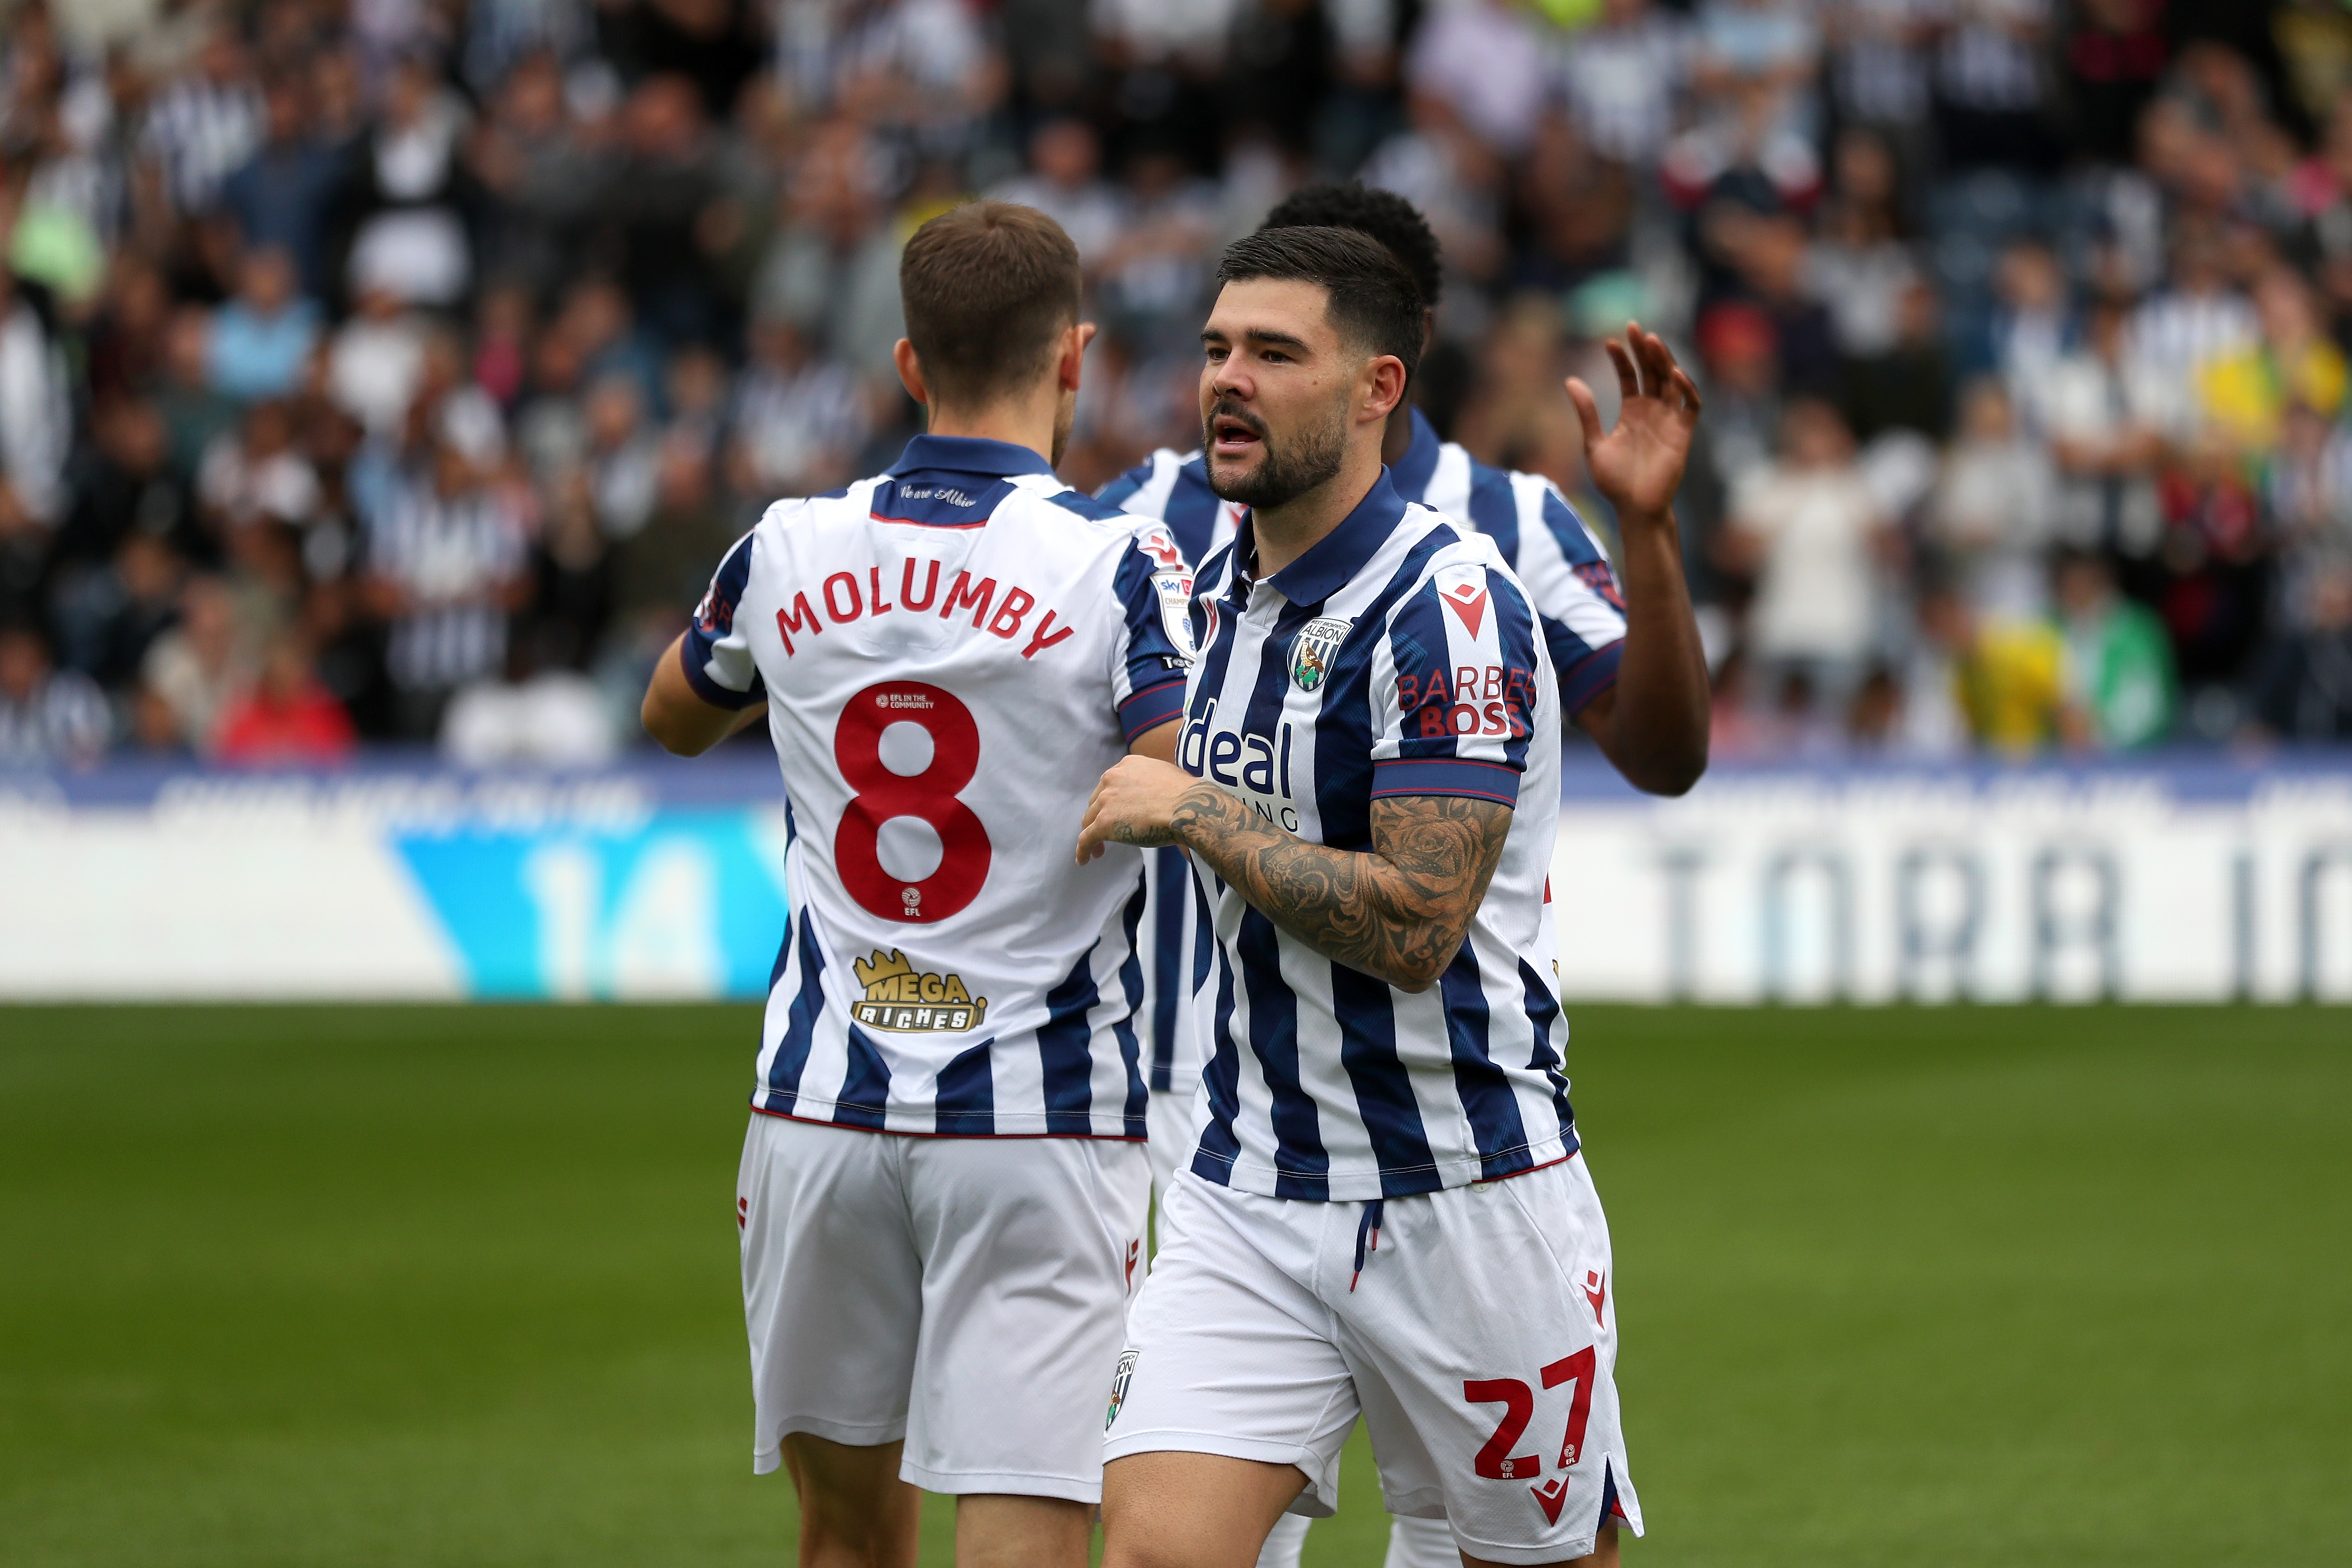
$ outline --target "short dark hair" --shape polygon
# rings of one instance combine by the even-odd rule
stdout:
[[[1350,229],[1368,235],[1386,247],[1412,277],[1425,307],[1433,309],[1439,303],[1442,287],[1442,246],[1422,213],[1401,195],[1356,182],[1323,183],[1304,186],[1268,211],[1260,227],[1329,226]]]
[[[1216,275],[1221,284],[1257,279],[1306,281],[1327,289],[1328,318],[1344,340],[1402,361],[1409,380],[1417,372],[1423,335],[1423,298],[1403,265],[1382,244],[1356,230],[1326,225],[1264,228],[1233,243],[1224,252]]]
[[[1024,385],[1047,371],[1056,337],[1079,319],[1082,279],[1076,247],[1058,224],[1037,209],[1003,202],[980,201],[959,206],[925,223],[908,242],[900,260],[900,284],[907,332],[935,402],[971,408]]]

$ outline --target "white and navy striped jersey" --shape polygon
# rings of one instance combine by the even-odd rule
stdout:
[[[787,793],[787,927],[772,981],[752,1104],[771,1113],[908,1134],[1144,1137],[1147,1091],[1132,1016],[1143,990],[1133,939],[1144,909],[1137,853],[1118,848],[1087,867],[1075,862],[1076,830],[1094,784],[1134,737],[1180,715],[1186,662],[1178,647],[1189,580],[1165,532],[1066,488],[1035,452],[992,440],[920,436],[890,471],[824,497],[778,502],[725,557],[680,653],[688,681],[708,702],[738,708],[763,699]]]
[[[1401,497],[1444,513],[1456,526],[1490,538],[1529,593],[1561,692],[1563,712],[1573,715],[1615,682],[1625,626],[1622,598],[1611,564],[1594,535],[1554,485],[1539,476],[1499,469],[1475,460],[1457,443],[1442,443],[1423,413],[1413,409],[1412,442],[1388,476]],[[1180,850],[1152,851],[1150,903],[1142,931],[1151,1089],[1158,1092],[1190,1093],[1200,1068],[1193,1037],[1183,1023],[1183,998],[1207,976],[1200,921],[1186,910],[1185,868]],[[1185,560],[1197,566],[1232,541],[1243,509],[1213,494],[1200,452],[1183,456],[1164,447],[1102,489],[1098,499],[1164,523]]]
[[[1426,1192],[1513,1174],[1563,1157],[1577,1146],[1561,1065],[1567,1028],[1556,992],[1547,874],[1559,814],[1559,690],[1528,594],[1490,540],[1458,529],[1435,510],[1405,502],[1384,475],[1337,530],[1277,574],[1255,581],[1249,526],[1201,573],[1189,626],[1198,652],[1188,685],[1179,762],[1309,842],[1369,852],[1372,802],[1389,796],[1458,795],[1514,805],[1501,862],[1456,956],[1433,987],[1413,995],[1318,954],[1196,863],[1214,913],[1213,976],[1191,1010],[1206,1045],[1202,1129],[1190,1168],[1202,1178],[1274,1197],[1352,1201]]]

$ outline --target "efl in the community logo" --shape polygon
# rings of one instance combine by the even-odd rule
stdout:
[[[1105,1426],[1108,1431],[1120,1414],[1139,1354],[1139,1351],[1129,1349],[1122,1352],[1118,1361],[1107,1411]]]
[[[1290,676],[1300,689],[1311,693],[1319,689],[1328,679],[1338,650],[1352,627],[1350,620],[1330,617],[1318,617],[1308,622],[1295,637],[1290,648]]]
[[[981,1027],[988,1004],[986,997],[972,998],[958,974],[921,973],[897,949],[886,955],[877,951],[870,958],[853,961],[856,981],[865,987],[865,998],[853,1005],[854,1017],[862,1025],[894,1031],[961,1032]]]

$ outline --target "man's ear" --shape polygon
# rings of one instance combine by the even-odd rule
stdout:
[[[910,340],[902,337],[894,344],[893,360],[895,368],[904,388],[917,404],[928,406],[930,401],[916,353]]]
[[[1062,337],[1059,355],[1057,384],[1060,390],[1075,392],[1079,389],[1085,352],[1098,331],[1096,323],[1081,321],[1066,331]]]
[[[1368,420],[1385,420],[1403,400],[1408,378],[1402,361],[1394,355],[1378,355],[1367,363],[1364,374],[1365,403],[1363,412]]]

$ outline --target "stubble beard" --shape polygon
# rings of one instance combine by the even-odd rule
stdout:
[[[1236,418],[1248,426],[1260,441],[1263,455],[1255,468],[1243,475],[1223,477],[1213,462],[1204,462],[1210,488],[1220,499],[1255,510],[1277,509],[1334,479],[1340,471],[1346,458],[1346,412],[1344,403],[1334,405],[1329,419],[1305,426],[1280,447],[1271,438],[1263,421],[1229,403],[1213,405],[1203,421],[1203,450],[1214,451],[1214,420],[1220,416]]]

